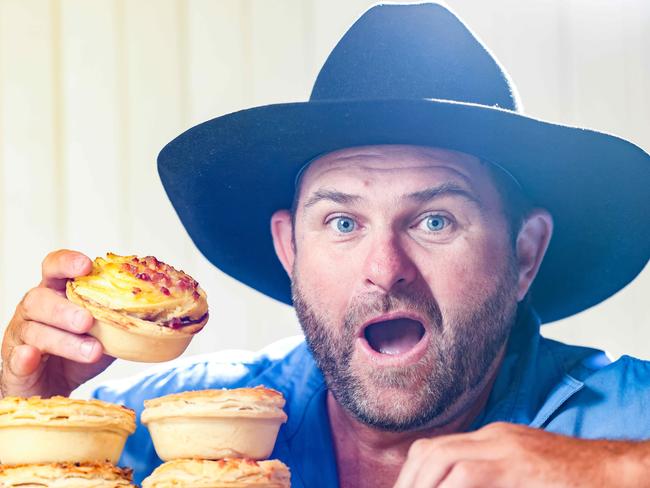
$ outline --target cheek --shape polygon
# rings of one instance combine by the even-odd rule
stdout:
[[[297,253],[295,267],[303,294],[313,306],[330,317],[341,320],[347,309],[354,285],[355,279],[358,275],[358,270],[353,269],[354,260],[348,255],[332,255],[322,248],[316,252]]]
[[[471,304],[479,304],[496,289],[503,275],[506,263],[509,258],[509,246],[495,239],[485,239],[478,242],[467,238],[462,238],[449,247],[442,248],[429,255],[426,263],[422,262],[420,267],[424,278],[440,307],[444,309],[469,306]]]

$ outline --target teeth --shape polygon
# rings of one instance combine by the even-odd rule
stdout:
[[[383,347],[382,345],[379,350],[380,353],[388,355],[395,355],[400,353],[401,351],[387,347]]]

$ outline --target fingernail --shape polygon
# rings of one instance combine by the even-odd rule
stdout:
[[[84,310],[79,310],[75,312],[73,322],[76,327],[83,328],[85,325],[87,321],[87,314]]]
[[[94,341],[84,341],[80,346],[80,351],[82,355],[86,358],[90,358],[92,354],[95,347],[95,345]]]

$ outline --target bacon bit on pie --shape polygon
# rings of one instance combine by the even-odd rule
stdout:
[[[151,281],[151,277],[148,274],[144,273],[137,273],[135,277],[144,281]]]
[[[138,270],[137,267],[131,264],[127,263],[123,263],[122,265],[122,269],[132,274],[136,274]]]
[[[200,294],[196,291],[194,291],[192,295],[193,298],[198,301],[200,297]]]
[[[160,281],[165,278],[165,274],[163,273],[157,272],[153,272],[155,273],[151,274],[151,280],[152,282],[156,282]]]
[[[142,290],[141,289],[137,287],[133,287],[132,292],[135,296],[136,295],[142,292]]]
[[[146,266],[153,270],[159,269],[163,264],[163,263],[159,261],[153,256],[147,256],[141,259],[145,266]]]
[[[160,288],[160,290],[164,295],[169,296],[170,296],[170,292],[169,289],[163,286],[163,287]]]
[[[182,325],[182,321],[180,318],[176,317],[172,319],[171,319],[168,324],[168,327],[172,329],[179,329]]]

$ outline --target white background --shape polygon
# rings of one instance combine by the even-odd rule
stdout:
[[[212,318],[204,331],[193,342],[187,355],[227,348],[257,349],[276,339],[300,332],[291,308],[272,301],[226,277],[207,262],[193,246],[165,196],[155,169],[156,154],[165,143],[189,126],[230,111],[263,104],[306,99],[321,64],[344,31],[372,2],[361,0],[0,0],[0,330],[6,325],[23,294],[40,280],[40,262],[48,251],[63,247],[74,248],[94,257],[106,252],[152,254],[191,273],[208,292]],[[650,150],[650,3],[646,0],[451,0],[447,2],[488,45],[514,78],[528,114],[565,124],[591,127],[622,136]],[[575,343],[604,348],[616,356],[625,353],[650,358],[650,273],[647,269],[634,283],[605,303],[575,317],[543,328],[546,335]],[[143,369],[146,365],[118,361],[96,381],[124,376]]]

